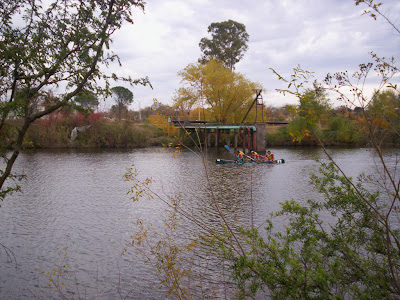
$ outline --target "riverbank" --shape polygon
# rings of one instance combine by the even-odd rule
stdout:
[[[140,148],[156,146],[174,145],[182,143],[188,146],[195,146],[193,141],[188,135],[173,136],[166,134],[159,126],[150,124],[149,122],[139,123],[128,120],[117,120],[106,118],[101,114],[95,113],[87,115],[81,114],[72,114],[67,115],[59,113],[50,115],[33,123],[28,131],[23,144],[24,149],[72,148]],[[327,146],[368,147],[368,134],[354,126],[345,128],[331,126],[324,128],[318,128],[315,135],[307,135],[300,141],[294,139],[293,134],[294,130],[291,124],[283,126],[268,126],[266,136],[267,147],[319,146],[321,141]],[[12,148],[10,141],[15,140],[16,133],[15,129],[20,121],[12,120],[7,123],[0,137],[0,148]],[[388,134],[382,145],[392,147],[400,145],[400,139],[396,136],[392,138]],[[225,142],[228,137],[222,133],[221,139]],[[231,135],[231,144],[235,141]]]
[[[297,132],[295,127],[291,124],[284,126],[271,126],[267,127],[266,142],[268,146],[277,146],[281,147],[285,146],[320,146],[322,142],[324,146],[347,147],[371,147],[369,135],[366,129],[358,127],[354,125],[350,126],[338,126],[336,120],[332,119],[332,123],[328,126],[316,128],[313,134],[304,134],[303,138],[300,141],[294,137]],[[400,137],[395,134],[391,134],[386,131],[379,128],[375,128],[382,133],[380,135],[381,139],[380,144],[384,147],[396,147],[400,145]]]
[[[135,123],[131,121],[121,120],[119,121],[106,118],[99,114],[92,114],[88,116],[78,115],[66,117],[62,115],[52,116],[48,118],[37,120],[29,129],[24,140],[23,149],[72,148],[140,148],[166,145],[174,142],[174,139],[165,135],[162,130],[150,124],[144,123]],[[15,133],[13,130],[19,121],[15,119],[9,123],[0,140],[0,147],[5,148],[10,148],[9,141],[13,140]]]

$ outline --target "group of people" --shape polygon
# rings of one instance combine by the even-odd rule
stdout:
[[[274,154],[269,150],[266,151],[265,155],[261,155],[254,151],[252,151],[251,150],[250,155],[245,155],[245,153],[241,151],[238,150],[236,154],[236,161],[246,161],[250,160],[259,161],[274,161]]]

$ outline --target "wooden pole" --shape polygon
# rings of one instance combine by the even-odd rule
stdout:
[[[252,148],[255,152],[257,148],[257,136],[256,131],[252,130],[251,132],[252,138]]]
[[[246,133],[244,128],[240,130],[242,130],[242,138],[243,150],[245,153],[246,145]]]
[[[251,145],[251,131],[249,127],[246,127],[247,135],[247,149],[249,149],[250,151]]]
[[[234,149],[237,150],[238,146],[238,130],[234,130]]]

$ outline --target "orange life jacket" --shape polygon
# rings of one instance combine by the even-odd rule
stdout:
[[[269,155],[267,152],[266,156],[267,160],[272,161],[274,160],[274,156],[273,153],[269,153]]]

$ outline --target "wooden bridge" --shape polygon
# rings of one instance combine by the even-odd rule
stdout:
[[[256,96],[241,122],[236,124],[221,124],[209,123],[206,121],[173,121],[175,127],[179,127],[189,133],[194,132],[202,136],[202,141],[205,141],[208,147],[211,147],[212,137],[214,135],[214,144],[216,148],[221,144],[230,146],[232,134],[233,136],[233,145],[234,149],[241,148],[245,151],[253,150],[258,152],[265,151],[266,147],[266,125],[281,125],[288,124],[288,122],[264,122],[264,104],[262,96],[262,89],[255,89]],[[245,121],[254,106],[255,106],[255,116],[254,123],[245,123]],[[259,109],[262,122],[257,122],[257,116]]]
[[[182,129],[189,133],[196,132],[207,145],[209,147],[213,146],[217,147],[220,145],[227,145],[231,147],[232,136],[233,137],[233,141],[232,145],[234,149],[242,148],[246,151],[253,150],[258,152],[265,151],[266,147],[266,129],[267,125],[281,125],[288,124],[288,122],[273,122],[251,123],[223,124],[209,123],[206,121],[183,121],[175,120],[173,122],[174,126]]]

